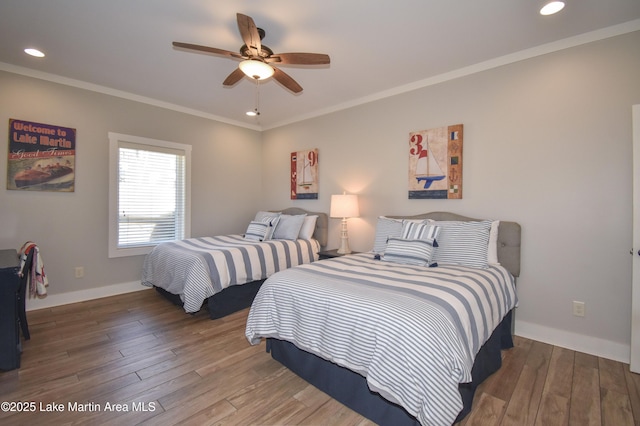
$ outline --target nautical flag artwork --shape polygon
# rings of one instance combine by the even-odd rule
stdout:
[[[448,126],[409,133],[409,171],[408,182],[409,190],[408,199],[462,199],[462,170],[463,124]]]
[[[310,149],[312,150],[293,152],[291,154],[291,174],[290,185],[291,199],[318,199],[318,149]]]

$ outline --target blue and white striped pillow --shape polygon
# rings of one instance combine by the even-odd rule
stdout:
[[[440,265],[452,264],[480,268],[488,268],[488,243],[492,221],[431,221],[430,224],[441,227],[438,239],[438,244],[432,260]]]
[[[381,259],[383,261],[422,266],[430,266],[434,248],[429,241],[421,239],[406,239],[391,237],[388,240],[385,252]]]
[[[276,227],[280,219],[281,213],[275,212],[260,211],[255,215],[254,221],[259,222],[266,222],[271,226],[267,230],[264,240],[265,241],[273,239],[273,235]]]
[[[425,222],[418,222],[405,220],[403,223],[401,238],[406,239],[420,239],[429,241],[434,247],[438,246],[437,240],[440,230],[439,226],[432,225]]]
[[[269,219],[263,222],[261,221],[251,221],[245,233],[245,239],[253,240],[258,241],[264,241],[269,228],[271,227]]]
[[[393,237],[401,237],[403,222],[401,219],[393,219],[383,216],[379,216],[377,221],[373,252],[377,254],[384,254],[386,247],[388,238]]]

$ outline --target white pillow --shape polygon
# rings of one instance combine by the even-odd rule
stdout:
[[[278,223],[273,234],[273,239],[279,239],[294,240],[298,239],[298,236],[306,215],[289,215],[281,214]]]
[[[497,254],[497,247],[498,243],[497,241],[500,221],[493,221],[491,225],[488,247],[488,258],[487,260],[489,265],[500,265]]]
[[[438,244],[432,260],[440,265],[451,264],[480,268],[486,268],[488,265],[488,249],[489,237],[492,221],[432,221],[431,223],[441,228],[438,240]]]
[[[374,242],[373,252],[379,254],[385,253],[388,238],[393,237],[401,237],[402,232],[403,222],[401,219],[394,219],[383,216],[379,216],[377,221]]]
[[[315,227],[318,216],[316,215],[307,215],[304,219],[303,223],[298,236],[299,239],[309,240],[313,238],[314,230],[315,232]]]

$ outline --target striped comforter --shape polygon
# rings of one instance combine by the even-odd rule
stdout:
[[[363,375],[367,380],[370,389],[403,407],[423,425],[452,424],[463,406],[458,389],[458,384],[471,381],[471,371],[476,354],[503,318],[517,303],[514,279],[507,270],[499,266],[482,269],[454,266],[428,268],[373,260],[373,253],[363,253],[313,263],[283,271],[266,280],[254,301],[247,322],[246,335],[251,344],[256,344],[265,336],[292,342],[298,347]]]
[[[156,286],[174,294],[180,295],[184,303],[184,310],[189,313],[199,311],[204,301],[209,297],[232,285],[237,285],[267,278],[278,271],[317,260],[320,246],[316,240],[272,240],[261,242],[246,239],[240,235],[195,238],[159,244],[146,257],[143,265],[142,284],[148,286]]]

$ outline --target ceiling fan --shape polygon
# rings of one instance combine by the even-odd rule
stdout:
[[[241,60],[239,65],[223,82],[223,86],[232,86],[242,79],[245,75],[256,80],[262,80],[272,76],[285,87],[295,93],[301,92],[302,88],[294,79],[274,65],[322,65],[331,63],[328,55],[315,53],[286,53],[276,54],[267,46],[262,44],[261,41],[265,34],[264,30],[257,28],[252,18],[246,15],[237,13],[237,22],[240,34],[245,44],[239,49],[239,53],[217,48],[180,42],[172,42],[173,46],[181,48],[205,52]]]

